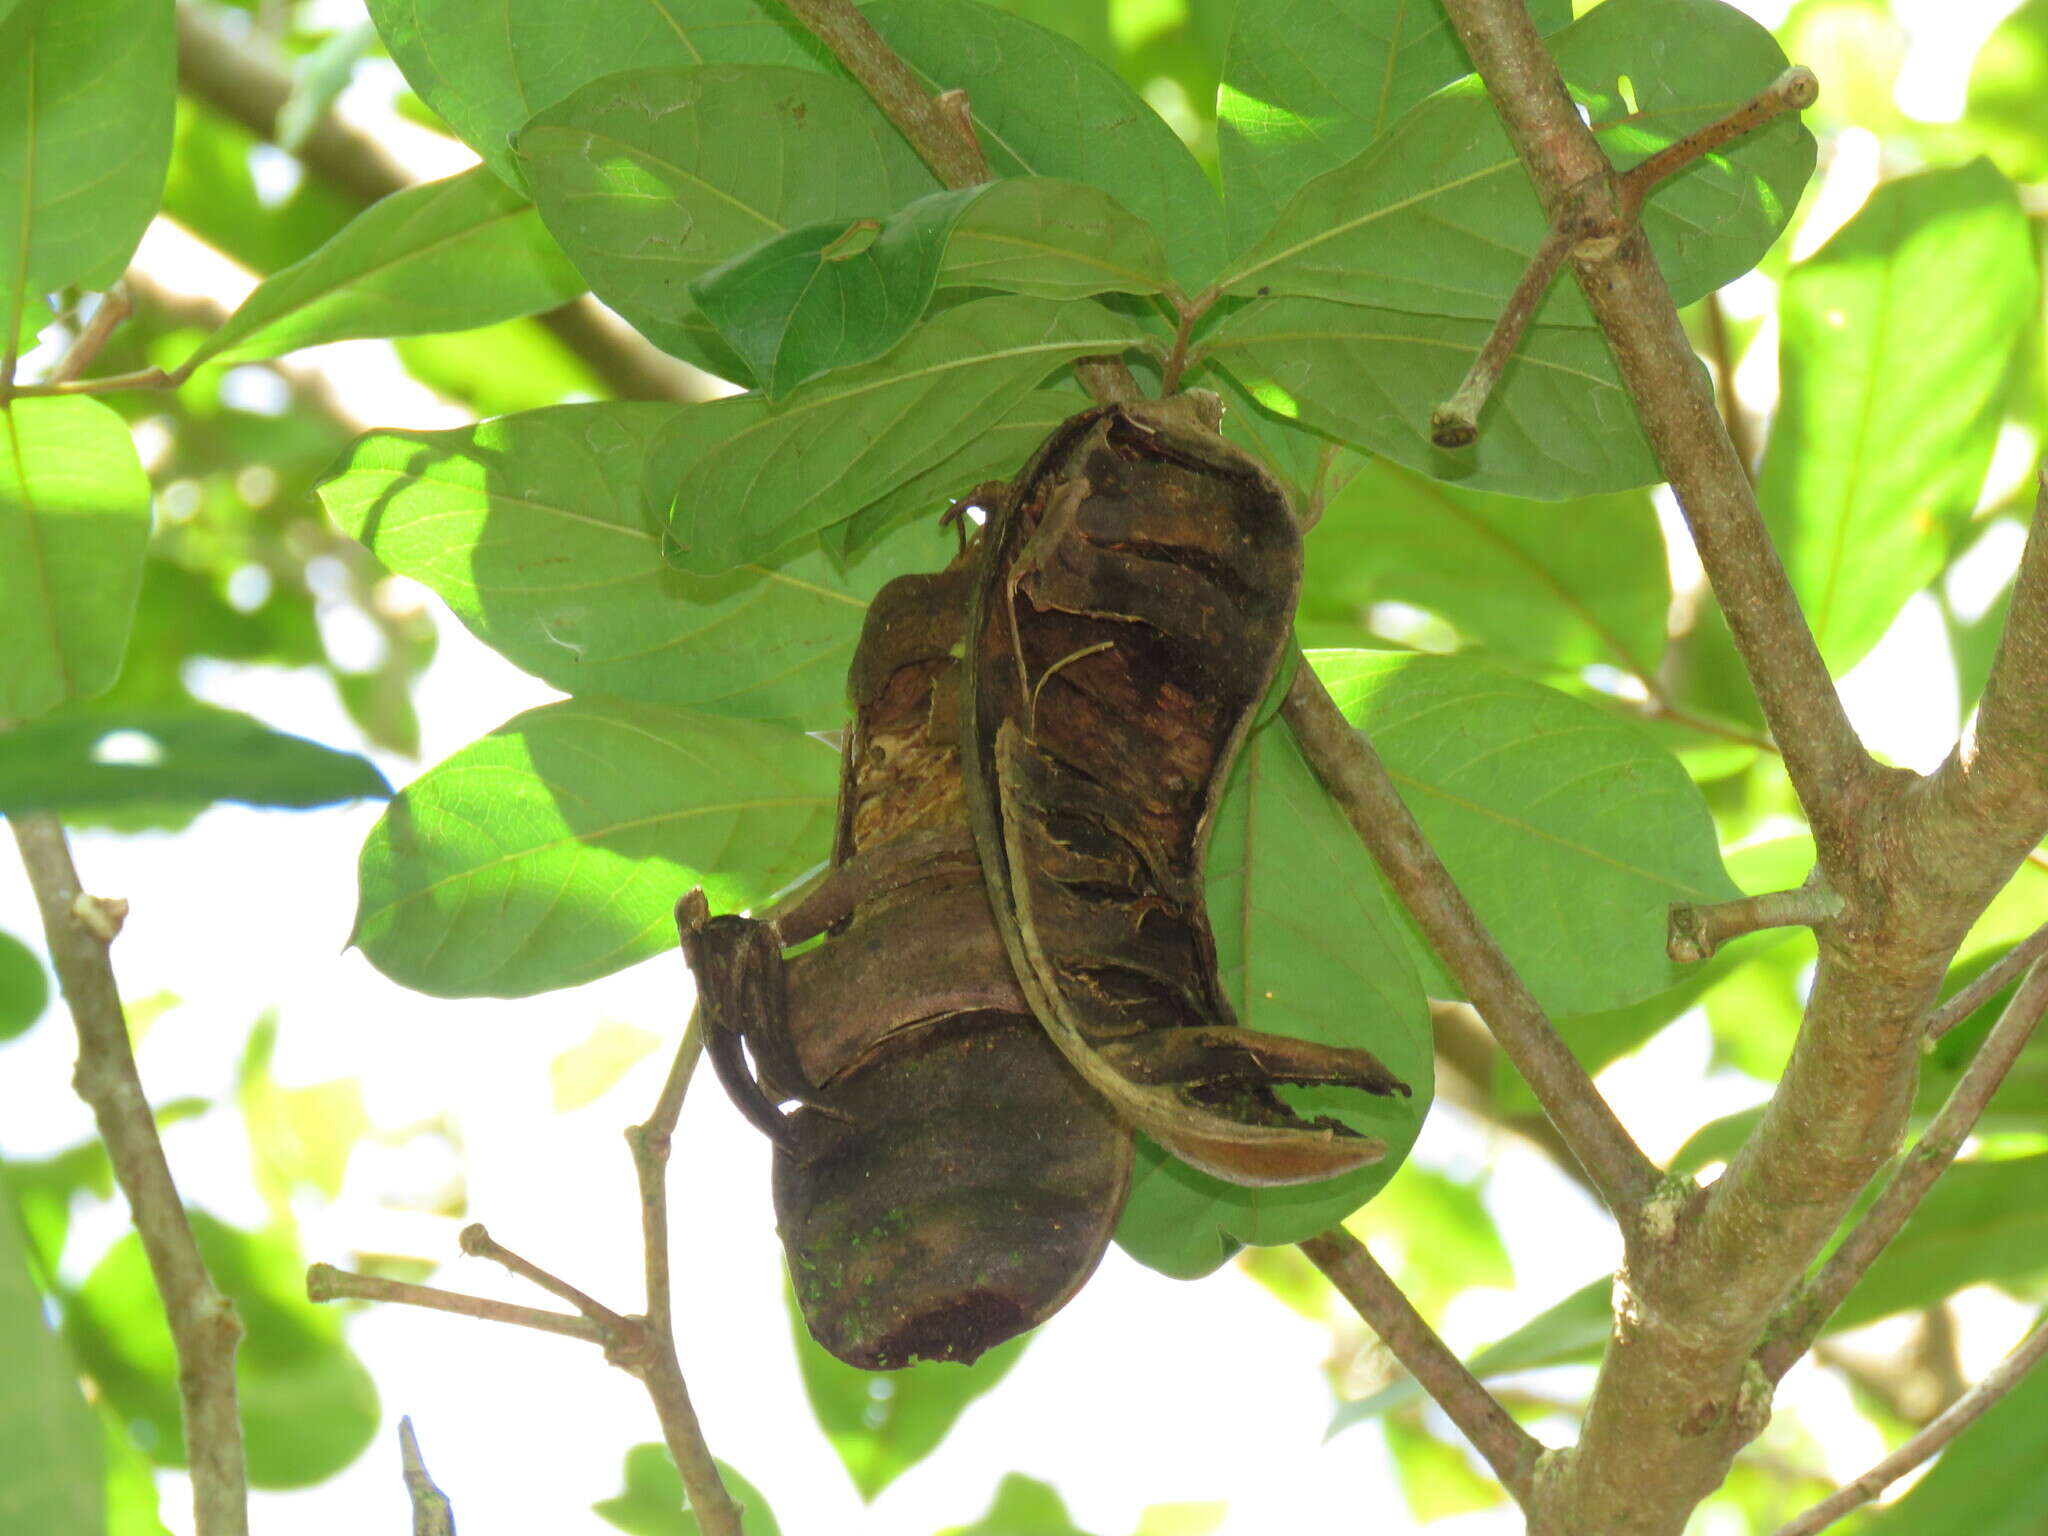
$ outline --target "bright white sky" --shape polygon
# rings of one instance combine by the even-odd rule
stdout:
[[[281,1015],[276,1074],[287,1086],[357,1076],[379,1134],[359,1147],[341,1200],[301,1210],[306,1256],[341,1263],[362,1249],[449,1258],[436,1284],[550,1305],[488,1264],[456,1257],[456,1222],[391,1208],[441,1188],[458,1167],[443,1141],[403,1133],[431,1118],[459,1127],[470,1214],[505,1242],[624,1310],[638,1305],[639,1260],[633,1179],[619,1132],[651,1106],[690,1001],[688,973],[672,953],[582,990],[518,1002],[443,1002],[401,990],[343,946],[353,914],[355,857],[378,806],[297,814],[220,807],[175,836],[76,838],[86,887],[133,903],[115,960],[131,1000],[168,990],[186,1001],[156,1022],[139,1055],[152,1098],[227,1094],[248,1027],[268,1007]],[[1231,1267],[1200,1283],[1170,1282],[1111,1253],[1080,1297],[1046,1328],[1002,1387],[970,1409],[946,1444],[865,1512],[805,1405],[787,1338],[764,1141],[740,1120],[707,1074],[688,1100],[672,1174],[683,1363],[714,1449],[764,1488],[786,1532],[925,1533],[979,1517],[1002,1474],[1018,1470],[1055,1483],[1085,1530],[1126,1536],[1153,1502],[1227,1501],[1227,1532],[1411,1528],[1376,1429],[1320,1443],[1333,1403],[1321,1370],[1332,1340]],[[658,1433],[639,1388],[582,1344],[389,1306],[356,1317],[350,1336],[380,1386],[387,1418],[371,1451],[338,1480],[302,1494],[256,1496],[256,1529],[323,1536],[406,1529],[394,1423],[408,1412],[464,1530],[504,1536],[609,1532],[587,1506],[618,1490],[623,1450]],[[1619,1252],[1606,1220],[1541,1158],[1438,1105],[1415,1153],[1420,1163],[1486,1177],[1486,1198],[1516,1259],[1516,1291],[1468,1293],[1439,1325],[1460,1350],[1497,1336],[1613,1264]],[[1939,623],[1915,608],[1847,687],[1859,723],[1897,760],[1928,766],[1947,750],[1955,711]],[[395,785],[553,693],[474,641],[435,604],[443,645],[419,692],[423,760],[379,759]],[[1705,1025],[1693,1020],[1605,1074],[1601,1083],[1652,1155],[1666,1156],[1689,1126],[1755,1095],[1740,1081],[1705,1081]],[[90,1135],[90,1116],[68,1093],[73,1039],[57,1015],[0,1052],[0,1148],[35,1157]],[[1898,0],[1916,39],[1899,87],[1901,104],[1924,118],[1954,116],[1970,58],[2009,0]],[[226,1110],[169,1131],[167,1149],[188,1198],[234,1221],[261,1224],[238,1121]],[[337,745],[357,745],[354,731],[319,678],[212,666],[203,691],[276,726]],[[444,426],[462,415],[405,380],[386,346],[356,343],[299,360],[326,369],[366,424]],[[665,1044],[591,1107],[559,1115],[550,1106],[549,1063],[608,1019],[658,1033]],[[1802,1369],[1780,1399],[1826,1441],[1829,1471],[1851,1477],[1882,1450],[1830,1381]],[[2017,1309],[1981,1298],[1966,1312],[1965,1367],[1980,1373],[2017,1335]],[[234,293],[234,279],[163,232],[149,263],[175,284]],[[128,1226],[119,1202],[81,1214],[64,1267],[80,1277]],[[1844,196],[1822,199],[1839,223],[1867,191],[1872,157],[1852,151],[1837,158]],[[0,873],[0,928],[33,937],[37,923],[24,881]],[[1506,1508],[1431,1526],[1447,1536],[1519,1531]],[[181,1536],[191,1519],[183,1479],[165,1476],[164,1519]],[[2031,445],[2017,442],[1994,474],[2019,479]],[[360,18],[359,0],[332,0],[338,23]],[[1771,23],[1783,6],[1762,0],[1748,7]]]

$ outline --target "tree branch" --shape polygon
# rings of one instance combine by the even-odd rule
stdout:
[[[424,1462],[410,1418],[402,1417],[399,1425],[403,1477],[413,1512],[413,1536],[455,1536],[455,1526],[451,1504],[445,1495],[432,1480]]]
[[[1930,1125],[1904,1160],[1879,1198],[1814,1277],[1806,1283],[1774,1323],[1757,1360],[1770,1380],[1776,1383],[1817,1338],[1826,1323],[1949,1166],[2048,1009],[2048,962],[2037,961]]]
[[[267,141],[275,142],[276,115],[291,93],[290,76],[262,52],[242,44],[193,5],[177,7],[177,38],[180,87],[188,95]],[[535,317],[590,368],[613,394],[622,399],[691,400],[706,398],[699,371],[663,353],[588,296]],[[292,154],[325,184],[364,206],[418,183],[374,137],[351,128],[330,111],[323,114]]]
[[[586,1317],[543,1310],[409,1282],[346,1271],[324,1263],[310,1264],[306,1276],[307,1298],[315,1304],[344,1299],[384,1302],[414,1306],[520,1327],[603,1345],[606,1330]]]
[[[1528,1434],[1440,1339],[1360,1241],[1340,1226],[1301,1243],[1301,1251],[1317,1266],[1466,1437],[1517,1502],[1527,1504],[1537,1464],[1546,1449]]]
[[[1625,1229],[1633,1233],[1641,1209],[1660,1184],[1660,1172],[1637,1147],[1460,892],[1398,794],[1380,758],[1362,733],[1353,729],[1305,660],[1299,665],[1282,710],[1312,769],[1349,820],[1440,958],[1488,1026]]]
[[[127,906],[83,893],[60,821],[47,813],[11,817],[14,833],[40,911],[47,944],[80,1041],[74,1088],[92,1110],[118,1182],[127,1201],[164,1308],[177,1357],[184,1437],[198,1536],[245,1536],[248,1530],[245,1455],[236,1397],[235,1354],[242,1330],[232,1303],[219,1292],[205,1266],[163,1152],[152,1112],[136,1067],[108,950]]]
[[[1707,905],[1675,901],[1669,908],[1668,954],[1675,962],[1686,963],[1708,960],[1728,940],[1773,927],[1816,926],[1841,914],[1844,903],[1821,882],[1810,880],[1799,888],[1755,895]]]
[[[2048,951],[2048,925],[2044,925],[2018,944],[1948,999],[1928,1017],[1926,1033],[1929,1039],[1938,1039],[1966,1020],[2009,983]]]
[[[2048,1323],[2039,1323],[2000,1364],[1945,1412],[1850,1484],[1778,1529],[1773,1536],[1810,1536],[1875,1498],[1884,1488],[1940,1451],[2000,1400],[2048,1351]]]
[[[1823,868],[1839,884],[1863,798],[1878,770],[1857,740],[1761,518],[1747,474],[1731,443],[1640,227],[1628,220],[1616,177],[1592,132],[1581,119],[1520,0],[1446,0],[1451,19],[1554,221],[1616,233],[1613,247],[1583,241],[1574,255],[1585,298],[1606,335],[1652,446],[1686,516],[1703,562],[1816,837]]]
[[[959,189],[989,180],[987,167],[967,113],[956,107],[951,111],[925,89],[905,62],[888,45],[851,0],[781,0],[788,10],[827,46],[865,90],[945,186]]]
[[[1438,1067],[1438,1097],[1528,1141],[1548,1156],[1561,1172],[1597,1201],[1601,1195],[1551,1121],[1540,1113],[1505,1113],[1496,1101],[1492,1074],[1497,1045],[1476,1009],[1466,1002],[1433,999],[1429,1000]]]

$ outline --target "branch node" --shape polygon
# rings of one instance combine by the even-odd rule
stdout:
[[[71,914],[86,930],[102,943],[111,943],[121,930],[130,909],[127,899],[96,897],[81,891],[74,896],[70,906]]]

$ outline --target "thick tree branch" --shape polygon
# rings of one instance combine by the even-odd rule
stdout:
[[[152,1112],[136,1069],[109,950],[127,906],[83,893],[61,824],[53,815],[35,814],[13,818],[13,830],[42,918],[47,945],[80,1040],[74,1087],[93,1112],[120,1188],[127,1200],[165,1313],[177,1357],[184,1436],[198,1536],[246,1536],[248,1529],[244,1444],[237,1406],[235,1356],[242,1331],[233,1304],[217,1290],[205,1265],[163,1152]]]
[[[1688,524],[1819,845],[1822,867],[1834,878],[1840,871],[1866,790],[1876,772],[1847,718],[1762,519],[1754,495],[1640,228],[1628,221],[1617,179],[1590,129],[1581,121],[1547,50],[1519,0],[1450,0],[1446,8],[1554,222],[1614,232],[1615,243],[1582,241],[1574,259],[1582,289],[1604,332]]]
[[[2025,1376],[2048,1351],[2048,1323],[2039,1323],[2027,1337],[1976,1386],[1927,1426],[1846,1487],[1779,1528],[1773,1536],[1811,1536],[1875,1498],[1887,1486],[1936,1454],[1991,1408]]]
[[[263,139],[274,141],[276,116],[292,91],[289,75],[263,53],[239,41],[193,5],[180,5],[176,16],[180,89]],[[588,296],[536,317],[621,399],[690,400],[705,398],[700,375],[694,369],[658,350]],[[330,111],[323,114],[293,154],[324,184],[365,205],[418,183],[375,138],[349,127]]]
[[[1442,961],[1486,1023],[1625,1229],[1632,1232],[1639,1212],[1660,1184],[1660,1173],[1634,1143],[1454,883],[1397,792],[1381,760],[1364,735],[1352,728],[1306,662],[1299,665],[1282,709],[1309,764],[1345,814]]]
[[[962,103],[947,103],[927,92],[903,60],[887,44],[850,0],[781,0],[788,10],[828,47],[877,104],[945,186],[953,188],[972,186],[988,179],[988,169]]]
[[[1525,1431],[1449,1349],[1357,1239],[1340,1226],[1300,1244],[1301,1250],[1324,1274],[1472,1444],[1517,1502],[1527,1503],[1543,1445]]]
[[[1904,1159],[1882,1194],[1814,1277],[1806,1283],[1774,1323],[1757,1361],[1774,1384],[1810,1347],[1835,1311],[1906,1222],[1942,1173],[1946,1171],[2048,1009],[2048,962],[2036,962],[1931,1124]]]

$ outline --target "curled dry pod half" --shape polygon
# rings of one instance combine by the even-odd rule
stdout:
[[[963,567],[894,581],[874,600],[849,681],[856,711],[847,748],[834,872],[774,928],[775,968],[766,966],[744,918],[709,918],[683,930],[698,973],[713,1059],[740,1106],[776,1138],[773,1184],[778,1221],[800,1307],[812,1335],[835,1356],[863,1368],[896,1368],[920,1359],[967,1360],[1045,1319],[1076,1292],[1098,1262],[1121,1212],[1131,1173],[1133,1140],[1045,1037],[1021,994],[993,920],[965,821],[957,743],[959,650],[971,571]],[[724,1028],[706,979],[738,978],[722,996],[755,1011]],[[822,931],[823,942],[783,960],[780,947]],[[802,1105],[785,1118],[778,1105],[793,1098]]]
[[[1327,1178],[1378,1159],[1385,1147],[1329,1118],[1302,1119],[1273,1091],[1276,1084],[1331,1084],[1382,1094],[1409,1091],[1373,1055],[1243,1029],[1222,992],[1201,880],[1206,835],[1234,759],[1289,646],[1302,562],[1299,532],[1283,492],[1253,460],[1218,436],[1216,398],[1200,392],[1085,411],[1056,429],[1013,484],[983,532],[970,617],[961,745],[968,809],[998,925],[1031,1007],[1061,1051],[1126,1121],[1193,1166],[1240,1185],[1279,1185]]]

